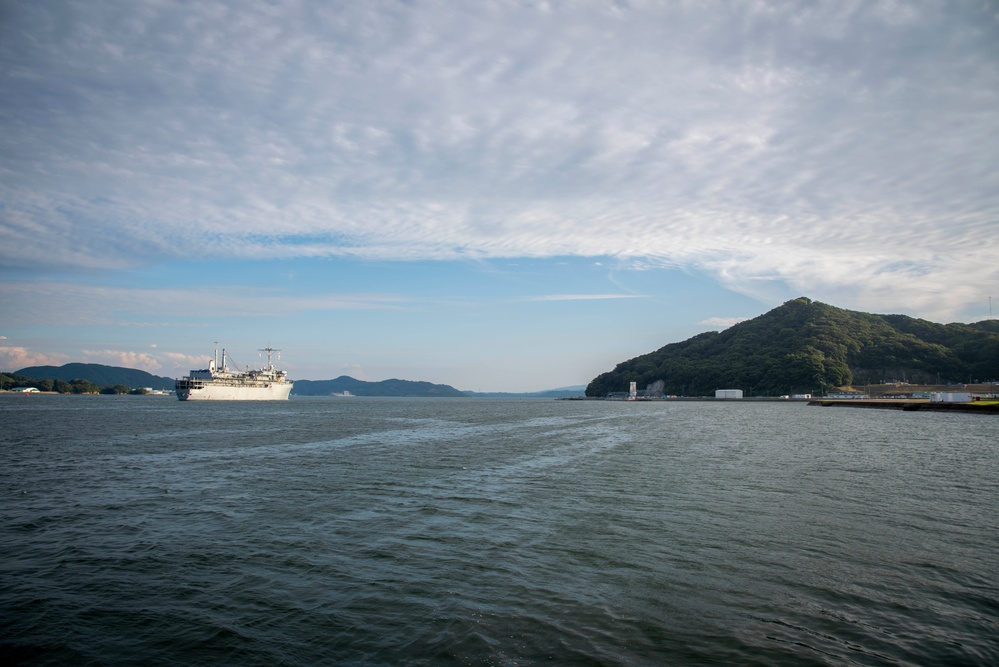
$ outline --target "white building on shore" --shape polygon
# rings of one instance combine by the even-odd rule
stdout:
[[[715,393],[715,399],[741,399],[744,397],[742,389],[718,389]]]

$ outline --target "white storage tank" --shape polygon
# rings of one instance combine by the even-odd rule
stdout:
[[[739,389],[718,389],[715,393],[715,399],[743,399],[743,390]]]

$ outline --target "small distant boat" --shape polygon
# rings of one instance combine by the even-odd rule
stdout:
[[[342,391],[344,392],[335,392],[331,393],[331,396],[336,397],[354,397],[356,396],[347,390]]]
[[[267,364],[264,368],[241,371],[229,370],[226,351],[223,347],[221,368],[218,362],[218,347],[215,351],[215,357],[209,360],[208,369],[191,370],[189,375],[176,381],[175,391],[179,400],[234,400],[238,401],[253,400],[287,400],[294,383],[287,379],[287,373],[275,368],[271,362],[271,354],[280,351],[269,347],[259,350],[267,353]]]

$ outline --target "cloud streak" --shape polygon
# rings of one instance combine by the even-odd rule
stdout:
[[[0,293],[0,304],[6,311],[19,313],[19,324],[67,326],[101,324],[160,327],[171,326],[203,327],[227,318],[258,318],[297,315],[313,311],[345,310],[392,310],[407,306],[411,301],[400,297],[372,294],[322,294],[310,296],[294,295],[276,288],[265,290],[239,287],[211,286],[200,288],[139,288],[42,281],[8,283]]]
[[[645,298],[641,295],[621,294],[562,294],[560,295],[548,295],[532,297],[525,297],[524,301],[543,302],[568,301],[582,301]]]
[[[28,271],[40,268],[114,269],[191,257],[271,259],[342,257],[394,260],[579,256],[608,256],[706,272],[735,291],[764,298],[774,286],[844,305],[869,308],[904,307],[931,317],[948,317],[982,296],[967,275],[986,283],[999,281],[999,159],[993,145],[999,129],[999,20],[986,6],[915,3],[736,3],[732,4],[503,2],[456,7],[445,3],[173,3],[89,2],[86,9],[41,4],[12,6],[0,30],[0,202],[0,264]]]

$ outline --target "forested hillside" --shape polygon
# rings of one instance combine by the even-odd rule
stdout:
[[[801,392],[817,393],[832,387],[892,381],[937,383],[983,381],[999,378],[999,321],[989,320],[971,324],[939,324],[902,315],[881,315],[845,310],[801,297],[751,320],[745,321],[722,332],[708,332],[618,364],[614,369],[595,378],[587,387],[587,396],[600,396],[627,390],[630,382],[636,380],[641,390],[661,380],[666,394],[697,396],[712,395],[718,388],[741,388],[749,395],[776,395]]]

